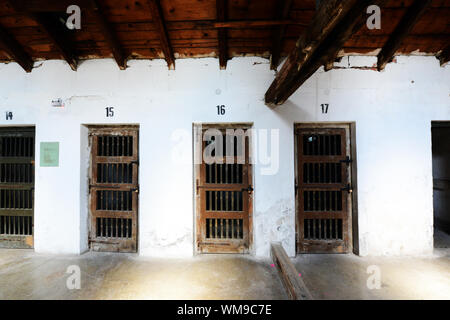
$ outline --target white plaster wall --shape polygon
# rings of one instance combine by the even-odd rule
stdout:
[[[72,72],[66,63],[59,61],[46,61],[27,75],[16,63],[0,64],[0,125],[36,125],[35,248],[37,252],[62,253],[81,253],[87,249],[87,149],[86,124],[140,124],[140,165],[139,254],[151,256],[189,256],[193,254],[194,211],[193,206],[192,123],[197,122],[252,122],[254,129],[279,129],[280,141],[279,171],[274,175],[261,175],[264,165],[256,164],[254,170],[254,242],[252,253],[258,256],[268,256],[270,241],[281,241],[290,256],[295,254],[294,146],[293,127],[295,122],[356,121],[357,142],[360,255],[428,254],[432,249],[432,201],[431,120],[450,120],[450,66],[441,68],[435,57],[400,57],[383,72],[353,69],[360,66],[371,66],[376,62],[374,57],[348,57],[338,65],[344,68],[325,73],[320,70],[282,106],[273,111],[264,105],[263,96],[274,77],[267,60],[260,58],[236,58],[229,61],[227,70],[220,72],[217,60],[209,58],[177,60],[175,71],[169,71],[163,60],[130,61],[128,70],[120,71],[112,60],[91,60],[82,63],[77,72]],[[60,141],[60,166],[56,168],[39,167],[39,144],[43,141]],[[51,99],[63,98],[66,108],[60,109],[51,107]],[[215,105],[223,105],[228,109],[226,115],[218,117]],[[114,107],[115,118],[106,118],[105,109],[108,105]],[[330,103],[329,114],[321,114],[320,103]],[[5,121],[4,111],[14,111],[13,121]],[[181,151],[186,156],[173,159],[177,151]]]

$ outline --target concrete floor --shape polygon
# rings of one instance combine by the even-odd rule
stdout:
[[[30,250],[1,249],[0,254],[0,299],[253,299],[257,300],[276,299],[288,299],[275,268],[271,267],[270,259],[256,259],[246,255],[205,255],[183,259],[149,259],[130,254],[96,253],[90,252],[80,256],[54,256],[37,254]],[[69,265],[79,265],[81,272],[81,290],[68,290],[66,284],[69,275],[66,271]]]
[[[450,299],[450,249],[436,249],[433,257],[359,257],[351,254],[345,255],[319,254],[298,255],[293,261],[305,284],[315,299],[381,299],[386,300],[409,299]],[[372,274],[367,273],[367,268],[373,265],[378,266],[380,271],[381,289],[371,289],[367,288],[367,279]]]
[[[131,254],[97,253],[90,252],[80,256],[59,256],[37,254],[30,250],[0,249],[0,300],[5,299],[253,299],[257,300],[280,299],[288,299],[276,270],[269,259],[257,259],[247,255],[205,255],[183,259],[166,259],[144,258]],[[435,254],[430,257],[360,257],[353,255],[326,255],[322,254],[300,255],[292,259],[303,280],[315,299],[450,299],[450,249],[435,249]],[[65,272],[70,265],[79,265],[81,272],[81,290],[69,290],[66,285],[69,274]],[[372,265],[379,266],[381,273],[381,288],[369,290],[366,284],[368,278],[367,267]]]

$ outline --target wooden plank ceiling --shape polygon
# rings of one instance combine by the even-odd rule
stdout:
[[[331,48],[327,47],[320,62],[315,61],[302,76],[307,78],[317,64],[325,65],[327,70],[335,59],[349,54],[378,55],[380,71],[391,60],[394,54],[419,54],[436,55],[443,64],[449,60],[450,26],[450,0],[400,0],[368,1],[326,0],[319,6],[317,0],[64,0],[0,0],[0,62],[16,61],[29,73],[32,69],[33,61],[52,59],[65,59],[74,71],[82,59],[113,57],[121,69],[126,68],[126,60],[165,58],[169,68],[175,68],[175,59],[195,57],[217,57],[220,68],[225,69],[229,59],[238,56],[259,56],[271,59],[271,68],[276,69],[281,59],[295,52],[297,41],[303,37],[303,46],[317,45],[324,41],[330,43],[329,35],[339,37],[339,41],[333,42]],[[382,21],[381,30],[369,30],[360,16],[357,23],[349,18],[356,17],[361,10],[362,4],[380,4]],[[74,4],[79,5],[82,11],[81,30],[68,30],[63,23],[70,16],[66,12],[67,7]],[[278,104],[283,102],[296,85],[291,85],[290,89],[284,88],[285,93],[276,92],[266,97],[266,102]],[[346,16],[341,12],[337,19],[329,15],[333,5],[342,7]],[[348,22],[346,26],[339,25],[341,19]],[[321,33],[318,26],[330,28]],[[278,86],[286,86],[286,82],[278,81]],[[369,17],[363,11],[361,17]],[[331,61],[321,61],[326,58]]]

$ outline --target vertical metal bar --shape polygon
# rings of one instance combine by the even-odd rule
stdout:
[[[117,136],[116,135],[115,140],[116,156],[120,156],[119,143],[119,137]]]
[[[311,219],[307,219],[306,222],[307,220],[308,230],[308,238],[311,239],[312,239],[311,226]]]
[[[321,239],[323,239],[322,234],[322,221],[323,221],[322,219],[318,219],[319,229],[319,234],[318,238]]]
[[[237,196],[237,192],[240,192],[238,191],[230,191],[231,199],[231,211],[237,211],[236,208],[236,204],[238,202],[234,200],[236,200],[235,197]]]
[[[207,219],[209,223],[209,237],[212,238],[213,238],[213,234],[212,229],[213,231],[212,224],[212,219]]]
[[[215,163],[214,166],[214,183],[218,183],[218,176],[217,163]]]
[[[209,208],[207,208],[207,210],[212,211],[213,195],[213,191],[210,191],[208,192],[209,196]]]
[[[317,196],[316,191],[312,191],[313,196],[312,197],[313,206],[312,211],[317,211]]]
[[[237,239],[238,237],[238,224],[237,219],[233,219],[233,239]]]
[[[230,211],[229,204],[229,200],[230,192],[225,192],[225,211]]]
[[[225,219],[226,226],[225,231],[225,238],[229,238],[229,219]]]
[[[234,164],[232,164],[231,166],[230,164],[231,174],[231,183],[235,183],[234,178]]]
[[[313,239],[316,239],[316,234],[315,230],[316,224],[315,226],[316,219],[312,219],[313,225],[312,231]]]
[[[106,135],[102,138],[105,140],[104,147],[105,145],[105,150],[103,156],[109,156],[109,136],[106,136]]]
[[[215,206],[214,208],[216,212],[218,209],[218,191],[212,191],[214,192],[215,200]]]
[[[129,142],[129,156],[132,156],[133,154],[133,136],[129,136],[128,138]]]
[[[322,153],[323,147],[323,135],[319,135],[317,140],[318,142],[318,155],[323,156],[323,151]]]
[[[333,219],[334,223],[334,239],[337,240],[337,219]]]
[[[310,191],[304,191],[303,193],[305,206],[304,207],[304,211],[310,211]]]
[[[237,221],[237,237],[238,239],[241,238],[240,223],[240,219],[236,219]]]
[[[123,237],[128,238],[129,236],[129,226],[128,219],[124,218],[124,222],[123,220],[124,225],[123,230],[124,228],[125,236]]]

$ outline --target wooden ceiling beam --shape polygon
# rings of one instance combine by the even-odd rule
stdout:
[[[239,20],[220,22],[215,22],[207,25],[208,27],[221,28],[247,28],[265,26],[275,26],[296,25],[307,26],[307,24],[298,21],[286,19],[280,20]],[[293,0],[286,0],[291,1]]]
[[[450,45],[449,45],[441,51],[438,55],[437,58],[439,59],[441,67],[442,66],[443,66],[450,61]]]
[[[383,5],[387,0],[329,0],[327,1],[322,1],[311,23],[297,42],[296,46],[289,56],[269,88],[265,95],[265,102],[272,108],[285,102],[293,92],[299,88],[310,76],[316,72],[319,67],[328,63],[335,58],[347,40],[365,24],[367,17],[366,10],[369,5]]]
[[[56,19],[50,14],[44,13],[31,13],[30,16],[32,18],[37,22],[40,28],[44,31],[55,46],[60,52],[65,61],[68,63],[72,70],[76,71],[78,64],[78,59],[72,44],[68,35],[68,30],[64,24]]]
[[[27,72],[31,72],[34,64],[33,60],[19,43],[7,30],[0,26],[0,47],[2,47],[10,57],[10,58],[14,60]]]
[[[148,0],[152,17],[154,23],[158,31],[160,39],[161,46],[167,63],[170,70],[175,70],[175,59],[173,51],[168,34],[159,0]]]
[[[218,31],[219,58],[220,69],[222,70],[226,69],[228,57],[228,45],[227,40],[228,36],[228,32],[226,28],[220,28]],[[216,0],[217,22],[225,22],[227,19],[227,0]]]
[[[273,29],[272,42],[272,46],[270,62],[270,70],[276,70],[279,64],[283,42],[283,39],[287,25],[283,24]],[[276,19],[280,20],[287,19],[289,15],[290,8],[293,0],[277,0],[277,9]]]
[[[111,26],[102,12],[102,10],[97,1],[98,0],[91,0],[92,9],[91,11],[105,39],[105,40],[113,54],[113,56],[120,69],[123,70],[127,67],[126,61],[126,57],[122,48],[118,40],[116,35]]]
[[[61,54],[64,60],[68,63],[72,70],[76,71],[78,64],[77,56],[70,40],[67,27],[55,17],[56,12],[31,12],[29,7],[26,6],[37,1],[29,0],[26,1],[22,0],[8,0],[8,2],[15,11],[26,15],[37,23],[39,27],[47,36]],[[44,6],[45,2],[40,4]]]
[[[8,0],[16,11],[27,12],[66,12],[67,8],[72,5],[77,5],[83,10],[91,7],[91,0],[37,0]]]
[[[388,63],[392,60],[396,52],[400,47],[403,41],[408,35],[413,28],[419,20],[422,15],[431,3],[431,0],[415,0],[413,4],[409,7],[402,18],[392,34],[391,34],[386,43],[378,55],[378,59],[377,66],[379,71],[383,70]]]

